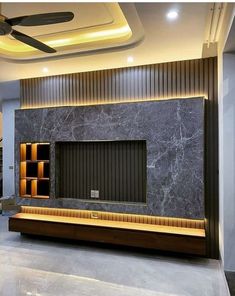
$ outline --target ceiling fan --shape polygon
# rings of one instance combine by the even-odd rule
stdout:
[[[12,27],[17,25],[18,26],[37,26],[54,24],[66,22],[70,21],[74,18],[74,14],[71,12],[54,12],[52,13],[38,14],[26,16],[21,16],[13,18],[8,18],[0,14],[0,36],[9,35],[13,36],[16,39],[24,43],[41,51],[48,53],[55,53],[56,50],[37,40],[31,37],[13,29]]]

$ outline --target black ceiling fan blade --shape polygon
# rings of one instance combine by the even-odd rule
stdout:
[[[48,25],[53,24],[66,22],[70,21],[74,18],[74,14],[71,12],[53,12],[55,13],[35,14],[36,15],[23,16],[7,19],[5,21],[12,26],[18,25],[23,26],[33,26]]]
[[[12,36],[16,39],[24,43],[41,51],[48,53],[55,53],[56,51],[56,50],[37,40],[29,36],[17,31],[13,30],[11,33]]]

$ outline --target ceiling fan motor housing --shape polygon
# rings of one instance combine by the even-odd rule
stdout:
[[[12,30],[11,26],[7,23],[6,22],[0,21],[0,34],[1,36],[10,34],[12,31]]]

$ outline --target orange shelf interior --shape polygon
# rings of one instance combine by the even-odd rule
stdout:
[[[38,153],[41,144],[46,145],[49,147],[46,149],[50,149],[49,143],[21,143],[20,146],[20,185],[19,192],[21,197],[28,198],[40,198],[45,199],[49,198],[49,184],[48,189],[45,195],[40,193],[39,186],[43,186],[42,182],[39,184],[40,181],[50,182],[50,178],[44,175],[45,173],[45,163],[49,164],[49,159],[43,160],[38,160]],[[29,169],[29,165],[33,165],[36,172],[36,176],[32,174]]]

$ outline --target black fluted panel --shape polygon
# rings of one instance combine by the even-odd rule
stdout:
[[[62,142],[56,143],[57,167],[56,169],[59,174],[57,190],[57,197],[87,199],[96,199],[91,197],[91,190],[99,190],[99,198],[96,200],[103,200],[117,202],[146,202],[146,141],[95,141],[93,142]]]
[[[219,213],[219,188],[218,184],[219,180],[218,161],[218,110],[217,67],[217,59],[215,58],[213,59],[207,59],[204,68],[204,84],[208,91],[208,99],[205,106],[206,107],[205,112],[205,209],[207,222],[206,224],[207,230],[206,228],[207,235],[206,239],[207,243],[207,248],[209,256],[219,259]]]
[[[208,96],[209,90],[209,85],[207,82],[207,73],[213,72],[209,64],[214,62],[215,58],[200,59],[158,64],[140,66],[116,69],[112,69],[81,73],[68,74],[38,78],[34,78],[21,80],[21,108],[32,108],[54,106],[67,106],[76,105],[99,104],[134,101],[163,99],[180,97],[201,96],[203,95]],[[211,80],[214,79],[212,74]]]

